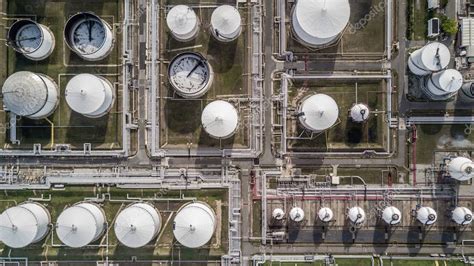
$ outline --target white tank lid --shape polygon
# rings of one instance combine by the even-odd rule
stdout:
[[[309,130],[318,131],[326,130],[327,129],[334,125],[338,118],[339,113],[339,109],[337,104],[334,99],[327,95],[323,94],[316,94],[304,100],[300,108],[300,116],[299,118],[303,125],[309,129]]]
[[[232,34],[238,31],[241,26],[241,18],[240,14],[236,8],[232,6],[228,5],[222,5],[215,9],[212,14],[211,19],[211,25],[213,30],[217,30],[219,34],[228,35]]]
[[[173,32],[180,35],[185,35],[193,32],[198,23],[199,23],[196,14],[191,7],[184,5],[176,5],[168,12],[167,17],[167,24],[169,29]]]
[[[78,113],[87,115],[88,114],[92,114],[101,109],[105,109],[104,111],[108,109],[111,96],[110,88],[105,87],[104,81],[101,78],[91,74],[79,74],[70,79],[66,87],[65,92],[66,100],[71,109]]]
[[[210,103],[205,107],[202,113],[201,120],[203,127],[207,133],[216,138],[223,138],[230,137],[235,131],[237,127],[238,123],[238,115],[237,111],[232,104],[222,100],[218,100]]]
[[[303,210],[299,207],[293,207],[290,211],[289,216],[290,214],[290,219],[295,222],[301,222],[304,218],[305,215]]]
[[[370,114],[370,111],[367,105],[363,104],[355,104],[351,109],[350,113],[351,117],[354,122],[363,122],[367,120]]]
[[[447,93],[457,92],[462,86],[463,84],[463,79],[462,74],[458,71],[454,69],[448,69],[441,72],[432,74],[435,76],[438,76],[439,85],[442,90]]]
[[[448,171],[451,177],[457,180],[461,181],[465,181],[470,179],[474,177],[474,163],[468,158],[459,156],[451,160],[448,164]]]
[[[437,214],[435,210],[430,207],[422,207],[418,209],[417,214],[417,218],[419,222],[425,225],[430,225],[435,223],[437,219]]]
[[[179,210],[174,219],[173,232],[175,237],[179,243],[188,248],[197,248],[202,246],[209,242],[214,233],[215,227],[215,215],[209,207],[201,203],[192,203]]]
[[[393,206],[389,206],[384,209],[382,213],[382,218],[386,223],[390,225],[394,225],[400,223],[401,219],[401,213],[399,209]]]
[[[137,248],[142,247],[149,243],[156,235],[160,228],[161,222],[158,213],[154,207],[145,203],[136,203],[126,208],[120,212],[116,219],[114,227],[115,234],[120,242],[126,246],[132,248]]]
[[[33,242],[39,230],[38,225],[38,221],[33,212],[27,209],[20,206],[17,206],[6,209],[0,216],[0,240],[10,247],[15,248],[20,248],[25,247]]]
[[[2,88],[3,102],[8,110],[20,116],[28,116],[39,112],[45,104],[48,96],[48,88],[41,76],[35,73],[27,71],[19,71],[21,72],[16,72],[9,76],[4,83]]]
[[[453,210],[452,215],[452,220],[458,224],[461,225],[467,225],[471,223],[473,218],[473,215],[471,210],[465,207],[457,207]]]
[[[272,213],[272,217],[277,220],[281,220],[284,218],[285,214],[286,213],[282,210],[284,209],[279,208],[275,208]]]
[[[433,42],[426,45],[422,48],[421,55],[421,61],[424,66],[427,70],[432,71],[439,71],[447,67],[450,61],[450,52],[447,46],[441,43],[437,42]]]
[[[332,210],[331,209],[327,207],[323,207],[318,211],[318,215],[319,219],[323,222],[330,222],[333,218],[334,215]]]
[[[366,217],[365,211],[361,208],[356,206],[351,208],[350,208],[348,213],[348,217],[351,222],[355,224],[360,224],[364,222]]]
[[[294,12],[293,19],[294,17],[293,26],[296,33],[302,40],[311,44],[324,44],[326,38],[330,40],[341,33],[349,22],[350,14],[350,5],[348,0],[298,0]]]

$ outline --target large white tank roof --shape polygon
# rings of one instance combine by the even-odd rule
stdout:
[[[236,39],[240,35],[241,31],[241,17],[239,11],[235,7],[228,5],[222,5],[215,9],[212,14],[211,19],[211,25],[214,36],[219,39],[223,41],[230,41]]]
[[[153,238],[157,236],[161,226],[161,219],[156,209],[152,206],[146,203],[135,203],[122,210],[117,217],[114,226],[115,234],[120,242],[124,245],[131,248],[137,248],[142,247],[149,243]]]
[[[237,110],[235,109],[233,105],[225,101],[219,100],[210,103],[205,107],[202,113],[201,120],[204,130],[214,138],[227,138],[233,135],[236,131],[239,119]]]
[[[460,88],[462,87],[463,83],[463,78],[462,74],[458,71],[454,69],[448,69],[432,74],[429,79],[426,87],[428,96],[434,100],[448,98],[457,93]]]
[[[191,7],[184,5],[176,5],[168,12],[166,20],[168,27],[172,33],[178,40],[185,41],[189,40],[195,37],[199,29],[199,20],[196,14]]]
[[[47,234],[49,227],[50,219],[49,212],[42,206],[36,203],[25,203],[6,209],[0,216],[0,240],[8,246],[12,248],[22,248],[40,240]]]
[[[189,248],[197,248],[202,246],[209,242],[213,235],[216,225],[216,220],[214,212],[205,204],[197,202],[186,205],[181,209],[179,210],[174,219],[173,230],[174,235],[178,242],[182,245]]]
[[[8,43],[13,49],[22,54],[28,59],[37,61],[45,59],[53,52],[55,45],[55,39],[53,34],[47,27],[29,19],[22,19],[13,23],[8,30]]]
[[[71,109],[80,114],[94,118],[102,116],[108,112],[112,106],[114,99],[112,84],[109,81],[102,77],[90,74],[80,74],[73,77],[67,84],[65,92],[66,100]]]
[[[384,209],[382,213],[382,218],[386,223],[390,225],[394,225],[400,223],[401,219],[401,213],[399,209],[393,206],[389,206]]]
[[[105,215],[101,209],[97,205],[90,203],[80,203],[64,210],[58,217],[56,225],[56,231],[59,239],[67,246],[77,248],[85,246],[98,239],[104,231]]]
[[[337,104],[334,99],[327,95],[323,94],[316,94],[304,100],[300,107],[299,112],[299,118],[304,127],[312,131],[322,131],[327,129],[333,126],[336,122],[338,118],[339,113],[339,109]]]
[[[453,210],[452,215],[452,220],[456,223],[460,225],[467,225],[471,223],[473,218],[473,215],[471,210],[465,207],[457,207]]]
[[[300,222],[304,219],[305,215],[304,210],[299,207],[293,207],[290,211],[289,215],[291,220],[295,222]]]
[[[474,177],[474,163],[468,158],[459,156],[451,160],[448,164],[448,171],[451,177],[457,180],[461,181],[465,181],[470,179]]]
[[[330,222],[333,218],[334,215],[332,210],[331,209],[327,207],[323,207],[318,211],[318,215],[319,219],[323,222]]]
[[[416,216],[419,222],[423,224],[424,225],[430,225],[435,223],[437,219],[437,214],[435,210],[433,208],[429,207],[422,207],[417,210],[417,214]]]
[[[448,65],[450,61],[450,52],[447,46],[441,43],[437,42],[432,42],[417,50],[411,54],[409,60],[408,65],[411,72],[417,75],[427,75],[432,72],[436,72],[445,69]]]
[[[365,211],[360,207],[357,206],[350,208],[348,213],[348,217],[351,222],[357,225],[360,224],[362,224],[365,220],[366,216]]]
[[[298,0],[294,9],[292,17],[292,24],[294,32],[298,38],[306,44],[312,46],[318,46],[330,43],[336,39],[342,32],[348,24],[350,16],[350,5],[348,0]]]

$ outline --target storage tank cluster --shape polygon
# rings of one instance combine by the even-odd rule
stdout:
[[[48,235],[51,222],[50,212],[42,204],[31,202],[25,202],[5,210],[0,216],[0,241],[12,248],[22,248],[42,240]],[[80,248],[91,244],[101,238],[107,230],[107,222],[104,210],[97,204],[90,202],[80,202],[63,210],[58,217],[54,228],[59,239],[64,245],[74,248]],[[162,226],[162,219],[160,213],[151,203],[137,202],[129,205],[119,212],[114,223],[114,231],[118,241],[123,245],[130,248],[139,248],[151,243],[158,235]],[[173,232],[176,239],[184,246],[191,248],[195,248],[205,245],[213,236],[216,225],[215,213],[207,204],[199,202],[185,204],[176,214],[173,225]]]
[[[348,0],[298,0],[292,12],[292,27],[294,35],[299,42],[310,47],[319,48],[323,48],[334,44],[339,40],[349,21],[351,13],[350,5]]]
[[[172,36],[177,40],[183,42],[191,41],[198,36],[201,25],[200,19],[192,8],[186,5],[176,5],[169,10],[166,20],[168,28]],[[210,26],[210,30],[214,38],[222,42],[230,42],[236,40],[240,35],[242,31],[241,18],[239,11],[235,7],[228,5],[221,5],[214,10],[211,16]]]
[[[449,49],[444,44],[437,42],[432,42],[417,50],[412,53],[409,58],[408,63],[409,68],[412,73],[422,78],[421,91],[431,100],[446,100],[458,93],[463,83],[463,78],[460,72],[454,69],[447,69],[451,57]]]
[[[59,87],[53,79],[43,74],[26,71],[20,71],[10,75],[3,84],[2,92],[5,109],[16,115],[34,119],[43,119],[53,114],[59,103]],[[67,21],[64,32],[65,41],[72,51],[87,61],[95,61],[103,59],[112,51],[114,40],[111,27],[101,18],[90,12],[82,12],[73,16]],[[113,85],[105,78],[97,75],[87,74],[79,74],[71,79],[68,83],[65,90],[66,102],[72,110],[89,118],[97,118],[106,115],[112,107],[115,98]],[[28,19],[22,19],[13,23],[8,32],[8,45],[28,59],[37,61],[45,59],[53,52],[55,45],[55,39],[48,27]]]

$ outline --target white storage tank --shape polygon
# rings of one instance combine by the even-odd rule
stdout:
[[[61,242],[70,247],[77,248],[83,247],[99,239],[106,229],[105,222],[106,224],[106,219],[104,211],[97,205],[93,203],[83,202],[72,206],[62,211],[57,220],[56,225],[56,232]]]
[[[72,110],[89,118],[96,118],[104,116],[109,112],[113,105],[115,97],[114,94],[113,86],[110,81],[103,77],[91,74],[80,74],[75,76],[68,82],[65,90],[66,102]]]
[[[463,78],[460,72],[454,69],[448,69],[432,74],[427,80],[425,86],[422,87],[424,93],[429,99],[434,100],[444,100],[448,99],[458,93],[463,83]]]
[[[204,245],[210,241],[216,228],[216,217],[214,212],[207,204],[199,202],[186,204],[179,210],[174,219],[173,228],[173,234],[177,241],[182,245],[189,248],[198,248]]]
[[[468,225],[472,222],[473,216],[471,215],[473,215],[471,210],[465,207],[457,207],[453,210],[452,215],[452,219],[456,224],[461,225]]]
[[[293,207],[290,211],[289,215],[291,220],[295,222],[299,222],[303,221],[305,214],[303,210],[299,207]]]
[[[91,12],[81,12],[70,17],[66,23],[64,33],[64,38],[66,43],[71,50],[83,59],[89,61],[96,61],[101,60],[108,56],[112,52],[114,44],[114,38],[111,26],[103,19]]]
[[[424,225],[431,225],[435,223],[437,219],[437,214],[435,210],[430,207],[420,207],[417,211],[416,216],[418,221]]]
[[[285,215],[285,211],[284,213],[283,209],[279,208],[275,208],[272,213],[272,218],[276,220],[278,220],[278,221],[283,219]]]
[[[385,207],[382,213],[382,219],[389,225],[395,225],[400,223],[402,218],[401,213],[399,209],[393,206]]]
[[[334,99],[327,95],[323,94],[317,94],[309,97],[304,100],[300,106],[298,111],[298,115],[300,123],[308,130],[315,132],[320,132],[330,128],[335,124],[338,118],[339,113],[339,109],[337,104]]]
[[[408,63],[409,68],[412,73],[419,76],[423,76],[431,74],[433,72],[437,72],[442,70],[446,68],[450,61],[450,52],[447,46],[441,43],[437,42],[432,42],[417,50],[412,53],[409,58]]]
[[[457,180],[461,181],[465,181],[470,179],[474,177],[474,164],[472,160],[468,158],[460,156],[459,157],[453,158],[448,164],[448,172],[451,177]]]
[[[200,27],[200,23],[199,19],[196,14],[192,8],[186,5],[176,5],[168,12],[166,20],[169,30],[176,40],[184,42],[189,41],[197,37]]]
[[[177,55],[170,63],[168,71],[168,76],[170,83],[176,92],[178,94],[184,98],[198,98],[204,95],[209,89],[211,87],[214,76],[213,69],[209,63],[201,54],[189,52]]]
[[[160,233],[161,223],[161,217],[157,209],[149,203],[133,203],[119,213],[116,219],[114,227],[115,234],[120,243],[131,248],[138,248],[146,245]]]
[[[58,85],[50,78],[45,75],[26,71],[21,71],[11,74],[4,83],[2,88],[3,102],[7,111],[9,111],[19,116],[23,116],[32,119],[41,119],[49,116],[54,112],[58,105],[59,101]]]
[[[333,44],[338,41],[347,25],[348,24],[351,12],[350,5],[348,0],[298,0],[294,8],[292,15],[292,26],[293,32],[297,40],[303,44],[315,48],[327,46]]]
[[[202,125],[204,129],[211,137],[219,139],[223,139],[228,138],[235,134],[238,124],[239,119],[237,110],[233,105],[228,102],[220,100],[216,100],[208,104],[204,109],[202,113],[201,119]]]
[[[350,111],[351,120],[357,123],[361,123],[367,121],[369,117],[370,113],[370,111],[367,105],[361,103],[357,104],[354,104]]]
[[[332,221],[332,220],[334,216],[333,212],[330,208],[326,207],[322,207],[318,212],[318,216],[321,221],[326,223]]]
[[[49,212],[45,207],[40,204],[32,202],[28,202],[6,209],[0,216],[0,240],[7,246],[13,248],[22,248],[41,240],[49,233],[49,225],[51,221]]]
[[[234,40],[238,38],[242,32],[241,21],[241,17],[239,11],[235,7],[228,5],[222,5],[215,9],[212,14],[211,19],[211,32],[217,40],[224,42],[229,42]]]
[[[474,102],[474,83],[471,81],[464,84],[459,92],[459,99],[464,102],[468,102],[470,103]]]
[[[26,19],[22,19],[13,23],[8,31],[7,38],[7,44],[19,53],[23,54],[27,58],[31,60],[38,61],[45,59],[53,52],[55,45],[55,39],[53,34],[49,28],[32,20]]]
[[[357,206],[350,208],[348,212],[348,217],[351,223],[358,225],[362,224],[365,221],[366,217],[365,211],[360,207]]]

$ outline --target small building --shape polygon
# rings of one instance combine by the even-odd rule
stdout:
[[[469,18],[463,18],[461,21],[461,40],[460,47],[466,50],[466,59],[468,63],[470,63],[474,62],[474,18],[473,18],[467,17]]]
[[[440,22],[439,18],[433,18],[429,20],[428,21],[428,37],[433,38],[439,36],[440,32]]]
[[[427,0],[427,6],[429,10],[432,9],[438,9],[440,7],[440,3],[439,0]]]

